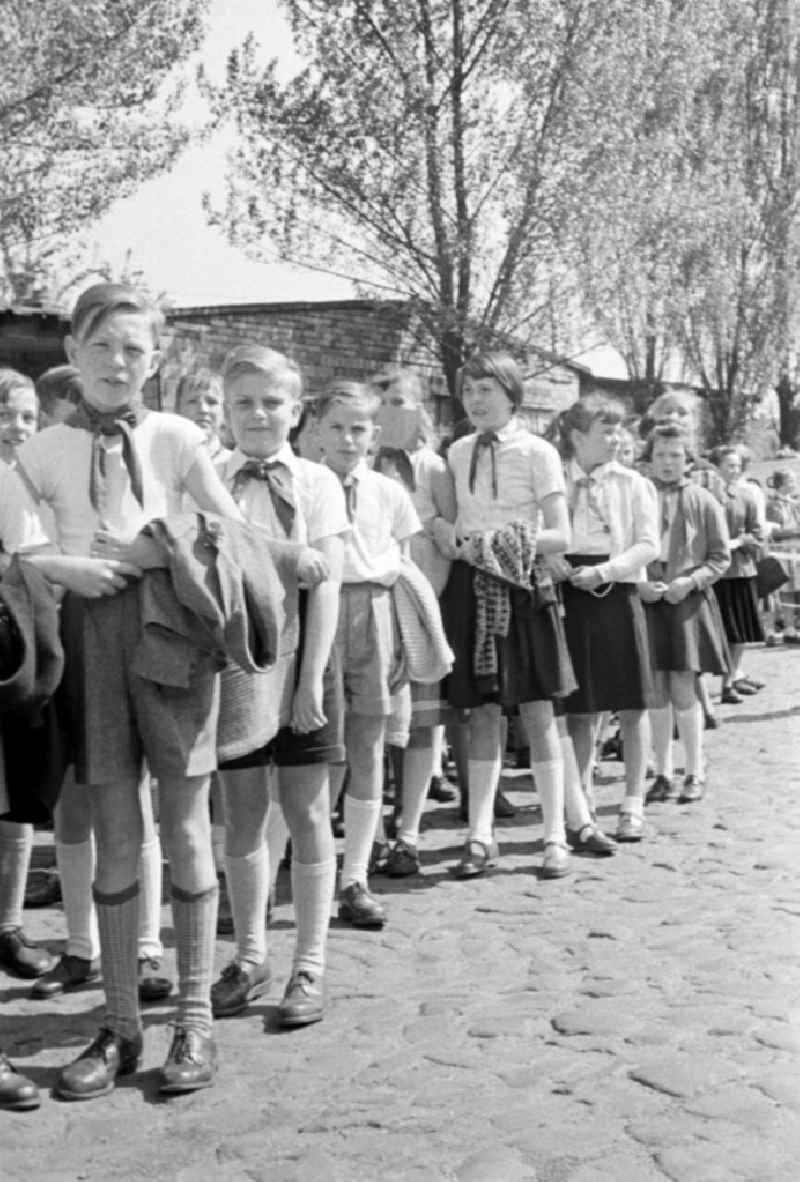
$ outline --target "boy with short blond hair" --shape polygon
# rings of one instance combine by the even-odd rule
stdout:
[[[397,693],[407,682],[390,593],[411,539],[422,527],[407,491],[395,480],[371,469],[366,459],[376,448],[381,432],[375,421],[381,400],[358,382],[338,382],[329,387],[316,404],[317,434],[328,467],[337,475],[345,492],[350,528],[345,547],[340,611],[336,643],[342,667],[347,708],[345,740],[349,779],[344,801],[345,844],[338,917],[356,927],[380,929],[387,919],[381,903],[368,891],[367,866],[382,806],[383,755],[387,724],[395,706]]]
[[[226,819],[226,877],[234,918],[238,953],[211,990],[215,1016],[238,1014],[270,984],[263,922],[269,882],[266,830],[269,802],[267,775],[270,764],[276,768],[277,793],[292,839],[291,875],[297,934],[292,970],[277,1017],[285,1028],[306,1025],[323,1017],[325,952],[336,865],[329,815],[329,764],[344,759],[342,740],[343,706],[333,644],[337,626],[343,545],[349,526],[342,487],[332,471],[294,455],[288,439],[301,414],[301,376],[296,366],[283,354],[257,346],[241,346],[229,354],[224,367],[225,411],[236,449],[217,468],[245,516],[276,539],[296,541],[316,548],[329,573],[326,579],[300,595],[300,644],[293,668],[286,671],[276,735],[239,758],[219,764]],[[220,730],[238,702],[223,674]],[[256,699],[269,674],[247,677],[251,696]]]

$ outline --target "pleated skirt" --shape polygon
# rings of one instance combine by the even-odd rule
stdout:
[[[729,644],[742,644],[763,642],[765,638],[758,610],[756,584],[756,577],[722,578],[714,584],[714,591],[719,607],[725,634]]]

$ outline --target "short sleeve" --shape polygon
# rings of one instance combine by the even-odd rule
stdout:
[[[174,447],[174,471],[179,481],[183,483],[197,460],[199,449],[205,448],[205,437],[202,431],[193,423],[181,416],[155,411],[168,421]]]
[[[6,553],[36,549],[48,545],[50,540],[43,526],[37,507],[19,476],[5,463],[0,470],[0,540]]]
[[[310,544],[345,533],[350,529],[343,488],[339,479],[331,470],[321,465],[309,463],[308,468],[304,472],[304,480],[313,483],[311,495],[308,499],[305,513],[307,536]]]
[[[394,486],[395,506],[394,504],[392,535],[396,541],[401,542],[420,532],[422,528],[419,518],[408,493],[399,483],[393,481],[389,483]]]
[[[537,503],[541,504],[544,499],[556,493],[565,494],[565,485],[561,458],[553,445],[541,438],[531,436],[531,442],[533,446],[530,453],[531,474]]]

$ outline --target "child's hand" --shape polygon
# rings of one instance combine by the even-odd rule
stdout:
[[[569,579],[572,585],[578,589],[586,591],[591,591],[599,587],[604,581],[599,571],[599,568],[595,566],[583,566],[571,571]]]
[[[676,604],[681,602],[696,588],[693,579],[689,576],[683,576],[673,580],[666,589],[664,595],[665,600],[671,604]]]
[[[322,682],[321,677],[312,684],[306,684],[301,678],[294,696],[291,720],[291,727],[297,733],[302,734],[309,733],[322,727],[327,720],[322,707],[323,695]]]
[[[330,571],[327,561],[321,552],[311,547],[303,547],[298,558],[297,569],[298,582],[305,588],[312,589],[329,578]]]
[[[142,572],[140,568],[130,563],[107,559],[60,556],[53,558],[48,572],[53,578],[67,589],[83,597],[93,599],[110,596],[127,587],[130,580],[141,578]]]
[[[566,581],[570,579],[574,569],[568,560],[561,555],[553,554],[545,556],[544,561],[545,568],[549,571],[553,579],[558,582]]]
[[[654,603],[660,601],[667,590],[667,585],[660,581],[655,581],[651,582],[643,582],[638,584],[639,595],[644,603]]]
[[[429,523],[430,535],[442,555],[451,559],[459,557],[459,550],[456,535],[455,526],[441,517],[436,517]]]
[[[152,538],[139,533],[130,541],[109,532],[101,530],[96,532],[92,541],[91,552],[92,557],[108,559],[130,563],[143,569],[167,566],[166,560],[162,547]]]

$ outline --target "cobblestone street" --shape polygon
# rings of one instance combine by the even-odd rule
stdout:
[[[284,873],[270,937],[274,987],[244,1015],[217,1023],[220,1073],[213,1089],[166,1102],[155,1095],[155,1071],[168,1049],[168,1006],[146,1010],[145,1070],[120,1084],[112,1096],[86,1104],[62,1104],[48,1095],[57,1070],[91,1038],[101,1013],[101,993],[96,987],[41,1003],[28,1000],[29,983],[2,976],[3,1041],[12,1058],[43,1090],[42,1108],[28,1115],[1,1114],[0,1178],[41,1181],[157,1178],[164,1182],[370,1182],[387,1176],[394,1182],[784,1182],[800,1175],[800,650],[755,648],[748,654],[748,670],[768,683],[763,692],[737,706],[718,708],[722,726],[708,736],[709,793],[700,805],[660,804],[647,809],[648,838],[605,861],[574,858],[571,877],[552,883],[537,879],[539,816],[528,778],[512,772],[505,783],[518,815],[498,829],[502,858],[493,876],[464,884],[450,877],[462,834],[453,806],[431,808],[422,841],[423,874],[415,880],[373,880],[390,912],[382,933],[357,932],[333,922],[330,944],[330,1004],[323,1023],[295,1032],[277,1032],[273,1018],[289,967],[294,932]],[[620,763],[602,764],[598,797],[610,833],[622,787]],[[56,947],[65,930],[56,909],[25,913],[28,933]],[[218,941],[219,967],[230,957],[230,940]],[[164,908],[165,940],[171,943],[170,912]]]

